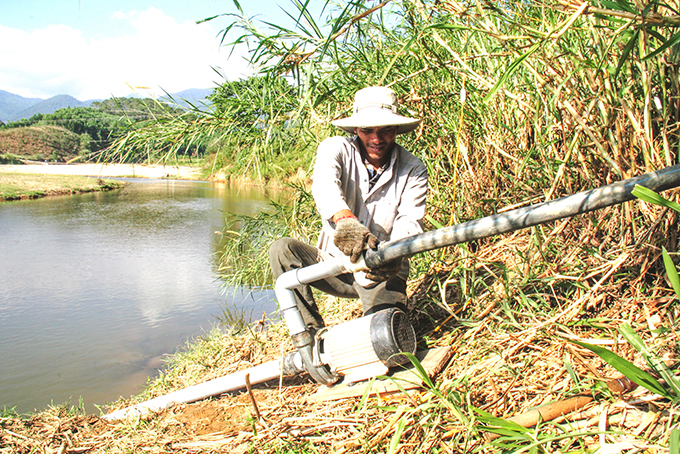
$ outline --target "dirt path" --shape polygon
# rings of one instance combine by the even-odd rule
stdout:
[[[63,165],[55,164],[51,165],[45,164],[31,164],[27,165],[0,165],[0,172],[40,174],[73,175],[107,177],[127,177],[150,178],[167,178],[190,179],[195,180],[199,179],[199,170],[188,166],[165,166],[159,165],[151,166],[147,166],[132,164],[75,164]]]

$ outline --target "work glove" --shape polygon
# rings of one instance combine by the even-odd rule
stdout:
[[[377,282],[382,282],[387,281],[391,279],[397,275],[401,268],[403,260],[401,257],[397,259],[393,260],[380,267],[374,268],[366,272],[366,277],[372,281]]]
[[[378,245],[379,241],[372,233],[355,218],[343,218],[338,221],[334,236],[334,243],[345,255],[349,256],[352,263],[356,263],[359,259],[363,251],[368,248],[375,249]]]

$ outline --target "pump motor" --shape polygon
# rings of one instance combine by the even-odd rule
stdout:
[[[316,336],[315,349],[315,361],[327,365],[333,374],[344,377],[344,383],[359,381],[387,373],[390,367],[408,362],[408,357],[402,353],[415,353],[416,349],[415,331],[406,314],[397,308],[390,308],[319,331]]]

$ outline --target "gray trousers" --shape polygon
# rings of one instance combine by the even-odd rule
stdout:
[[[306,326],[318,329],[325,325],[313,296],[311,286],[331,295],[342,298],[361,299],[364,315],[368,315],[377,311],[391,307],[397,307],[406,311],[407,298],[406,293],[406,283],[403,279],[396,277],[388,281],[380,283],[372,288],[366,288],[358,284],[351,273],[319,280],[294,289],[295,299]],[[282,238],[271,244],[269,251],[270,265],[275,279],[287,271],[315,264],[320,261],[319,250],[315,247],[291,238]]]

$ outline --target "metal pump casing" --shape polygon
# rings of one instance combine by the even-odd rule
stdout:
[[[387,373],[390,367],[407,362],[408,358],[401,353],[415,353],[416,347],[415,331],[406,314],[396,308],[389,308],[370,315],[334,326],[317,334],[317,347],[321,362],[328,365],[333,373],[343,377],[343,382],[349,383],[363,380]]]

